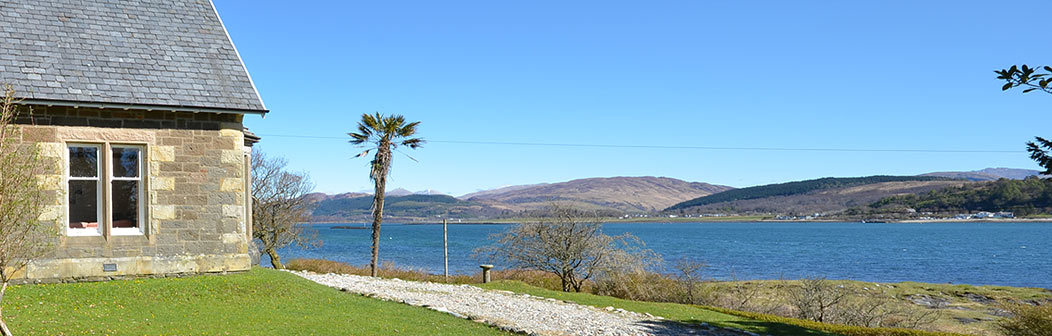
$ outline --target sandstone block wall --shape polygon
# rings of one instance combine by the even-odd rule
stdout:
[[[47,170],[39,179],[53,202],[47,205],[40,219],[54,224],[61,234],[55,238],[54,251],[43,259],[32,262],[23,275],[27,279],[73,280],[136,275],[237,271],[247,270],[250,266],[248,229],[246,225],[246,185],[244,139],[240,115],[226,114],[33,106],[33,116],[20,119],[22,141],[36,144],[44,158],[49,162]],[[143,146],[143,181],[146,198],[142,205],[145,211],[144,234],[127,236],[68,236],[64,234],[67,223],[66,144],[70,142],[89,143],[137,144]],[[116,264],[116,271],[104,270],[103,264]]]

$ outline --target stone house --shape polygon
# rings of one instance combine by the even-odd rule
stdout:
[[[53,253],[30,264],[22,276],[26,279],[60,280],[249,270],[250,264],[250,145],[259,138],[246,134],[242,122],[246,116],[264,116],[266,109],[211,0],[0,0],[0,84],[11,84],[32,115],[19,119],[22,141],[36,143],[43,156],[52,163],[40,180],[53,199],[40,218],[60,228]]]

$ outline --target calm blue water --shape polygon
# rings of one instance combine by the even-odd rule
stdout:
[[[922,282],[1020,286],[1052,288],[1052,223],[899,223],[877,224],[845,223],[612,223],[604,225],[604,232],[613,235],[629,232],[642,239],[648,247],[661,254],[669,266],[682,257],[710,264],[707,276],[718,279],[790,279],[811,276],[879,282],[918,281]],[[442,225],[383,224],[380,248],[381,260],[438,274],[442,273]],[[327,225],[316,225],[323,247],[306,250],[291,248],[282,251],[283,258],[320,258],[360,265],[368,264],[370,256],[370,230],[339,230]],[[476,273],[479,262],[473,256],[473,249],[489,243],[488,235],[505,230],[506,225],[451,225],[449,229],[450,268],[452,273]]]

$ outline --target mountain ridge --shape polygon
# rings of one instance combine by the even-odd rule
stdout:
[[[1041,171],[1029,169],[1009,168],[998,167],[996,168],[987,168],[979,170],[969,171],[949,171],[925,173],[918,176],[933,176],[953,178],[963,179],[973,181],[995,181],[1002,178],[1020,180],[1030,176],[1041,176]]]
[[[876,202],[883,197],[924,193],[943,188],[999,179],[1019,179],[1040,173],[1036,170],[1009,168],[988,168],[980,170],[955,172],[949,171],[928,173],[915,176],[879,176],[844,178],[823,178],[803,181],[825,181],[833,184],[788,194],[769,194],[764,197],[745,199],[731,197],[751,189],[797,183],[802,181],[738,188],[701,182],[690,182],[669,177],[639,176],[593,177],[559,182],[508,186],[465,194],[458,197],[441,194],[432,189],[414,193],[400,187],[387,192],[388,198],[385,214],[391,217],[409,220],[422,220],[448,216],[479,219],[525,216],[531,211],[541,209],[557,202],[606,215],[618,216],[628,214],[669,212],[728,213],[777,213],[840,212],[852,207]],[[366,218],[372,195],[363,191],[330,195],[321,193],[308,194],[308,198],[327,210],[318,212],[316,217],[328,221]],[[695,199],[714,196],[725,200],[692,207],[675,206]],[[731,194],[720,194],[729,190]]]
[[[633,177],[620,176],[577,179],[563,182],[539,184],[523,187],[511,186],[469,197],[466,199],[512,210],[527,210],[543,208],[553,201],[567,202],[593,210],[603,210],[627,212],[652,212],[687,199],[716,193],[732,189],[732,187],[699,182],[690,182],[672,178],[648,176]]]

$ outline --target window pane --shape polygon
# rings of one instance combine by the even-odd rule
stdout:
[[[113,181],[112,184],[112,228],[133,228],[138,227],[139,211],[139,181]]]
[[[69,228],[98,228],[98,182],[89,180],[75,180],[69,182]]]
[[[139,164],[140,150],[137,148],[118,148],[112,148],[113,156],[113,177],[139,177]]]
[[[73,177],[98,177],[98,148],[94,147],[87,147],[69,146],[70,176]]]

